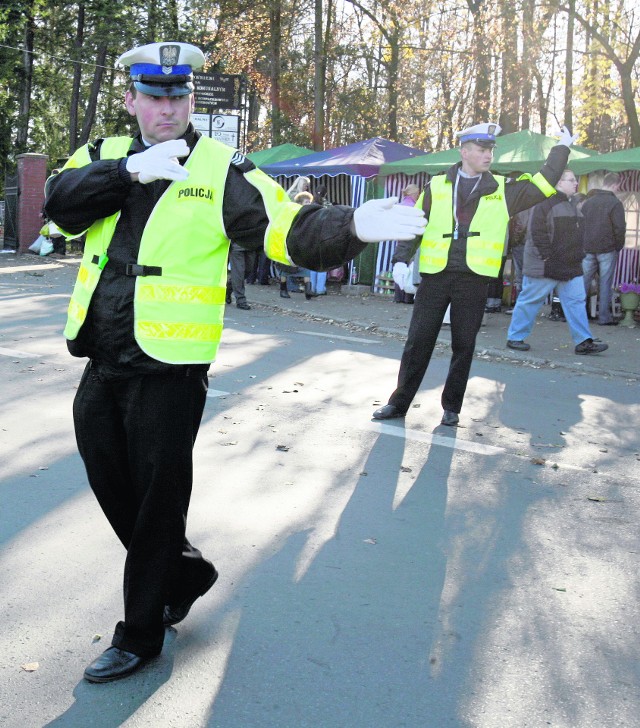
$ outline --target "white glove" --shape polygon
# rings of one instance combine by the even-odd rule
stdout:
[[[392,198],[371,200],[365,203],[355,210],[353,218],[353,230],[356,236],[363,242],[378,242],[388,240],[410,240],[423,233],[426,226],[426,219],[422,210],[414,207],[396,204],[399,198],[391,197]]]
[[[416,294],[417,288],[413,282],[414,274],[414,267],[415,263],[411,263],[407,268],[405,275],[404,281],[404,285],[401,285],[405,293],[410,294]]]
[[[577,141],[579,135],[572,135],[569,129],[564,125],[561,130],[561,131],[557,145],[564,145],[569,147]]]
[[[158,179],[177,180],[186,180],[190,173],[178,163],[177,158],[188,156],[189,152],[189,147],[184,139],[167,141],[151,146],[143,152],[131,155],[127,158],[126,167],[127,171],[132,174],[138,173],[138,181],[143,185]]]
[[[393,267],[392,272],[393,279],[396,284],[404,291],[405,277],[408,270],[407,264],[403,262],[396,262]]]

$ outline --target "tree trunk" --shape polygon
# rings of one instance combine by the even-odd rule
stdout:
[[[573,94],[573,58],[574,36],[574,26],[575,20],[574,16],[575,8],[575,0],[568,0],[569,9],[567,27],[566,42],[565,65],[565,86],[564,109],[564,123],[571,131],[573,128],[572,108]]]
[[[89,141],[94,121],[98,98],[104,72],[104,68],[107,52],[107,45],[104,43],[99,46],[95,62],[96,64],[88,101],[86,107],[84,121],[78,144],[80,147]]]
[[[272,135],[272,145],[277,147],[281,142],[281,122],[280,79],[281,57],[281,0],[272,0],[270,11],[270,28],[271,32],[270,39],[271,71],[270,101],[271,107]]]
[[[21,153],[27,151],[28,135],[30,117],[31,101],[31,95],[33,79],[33,55],[35,28],[35,24],[33,15],[30,11],[25,21],[23,59],[21,73],[22,79],[19,112],[17,123],[16,146],[16,152]]]
[[[502,134],[508,134],[518,130],[519,115],[520,87],[520,70],[517,54],[517,43],[518,39],[516,13],[516,6],[513,0],[501,0],[502,32],[502,38],[503,48],[501,56],[502,75],[501,80],[501,111],[499,117],[499,123],[502,128]]]
[[[75,58],[70,106],[69,141],[69,155],[73,154],[77,148],[78,132],[78,128],[79,124],[78,115],[80,99],[80,89],[82,73],[82,67],[80,62],[84,36],[85,8],[84,3],[80,3],[78,7],[78,15],[76,27],[76,34],[74,42],[74,58]]]
[[[388,39],[390,46],[390,56],[387,69],[388,75],[388,138],[392,141],[397,141],[398,135],[397,119],[398,109],[398,90],[400,42],[400,29],[398,24],[394,22],[393,31],[388,35]]]
[[[490,47],[483,15],[483,0],[467,0],[467,4],[472,14],[473,20],[472,49],[475,71],[475,86],[473,108],[473,123],[479,123],[486,121],[490,106],[490,100],[491,82],[490,78],[491,68]]]
[[[314,118],[313,147],[316,152],[324,149],[324,110],[325,88],[325,75],[326,61],[323,30],[323,0],[315,0],[315,28],[314,51]],[[328,15],[327,26],[330,27],[330,15]]]

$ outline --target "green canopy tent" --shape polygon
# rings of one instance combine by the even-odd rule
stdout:
[[[516,172],[534,174],[540,170],[550,150],[558,142],[555,138],[525,130],[497,137],[491,170],[498,173],[505,174]],[[385,176],[401,173],[409,175],[424,172],[433,175],[443,172],[461,159],[458,148],[447,150],[386,164],[381,167],[380,174]],[[591,150],[578,146],[572,146],[570,160],[576,160],[586,158],[594,154]]]
[[[632,170],[640,170],[640,147],[637,147],[604,154],[595,154],[588,158],[571,160],[568,166],[575,173],[581,175],[588,174],[600,170],[616,172],[622,172]]]
[[[307,148],[288,143],[271,148],[249,153],[246,155],[257,167],[261,167],[265,165],[297,158],[315,153]]]

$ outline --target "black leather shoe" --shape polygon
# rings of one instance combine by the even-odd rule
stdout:
[[[121,679],[131,674],[141,667],[147,659],[113,646],[110,647],[87,667],[84,673],[84,678],[90,682],[97,683],[109,682]]]
[[[522,351],[527,351],[530,349],[530,345],[524,341],[518,340],[507,340],[507,347],[511,349]]]
[[[236,304],[237,306],[237,308],[244,310],[251,310],[251,306],[248,303],[244,302],[240,302]]]
[[[203,588],[194,596],[184,600],[177,605],[165,605],[163,617],[163,622],[165,626],[175,625],[185,619],[196,600],[207,592],[215,583],[218,577],[218,572],[214,569],[213,575]]]
[[[399,418],[405,418],[406,413],[402,411],[394,405],[388,404],[374,411],[372,417],[379,420]]]
[[[441,422],[442,425],[451,426],[456,426],[459,422],[459,415],[452,411],[444,410]]]

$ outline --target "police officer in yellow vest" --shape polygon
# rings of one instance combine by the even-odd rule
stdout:
[[[130,69],[131,85],[124,98],[128,113],[136,118],[140,131],[136,137],[105,138],[80,148],[47,184],[45,212],[69,236],[86,232],[86,246],[69,307],[65,333],[71,355],[90,358],[73,403],[76,437],[91,486],[108,520],[127,551],[124,578],[124,619],[117,624],[111,646],[85,669],[86,680],[103,683],[127,676],[162,650],[165,627],[182,621],[198,597],[210,590],[218,576],[216,569],[185,537],[187,513],[192,484],[192,451],[205,403],[208,369],[216,354],[223,326],[229,238],[249,250],[262,249],[276,262],[322,270],[335,268],[359,253],[367,243],[397,237],[408,240],[425,230],[424,213],[383,200],[368,202],[356,210],[343,206],[298,205],[290,201],[284,190],[235,150],[199,134],[189,121],[194,105],[192,70],[202,67],[206,59],[196,46],[169,41],[135,48],[121,55],[119,62]]]
[[[496,137],[502,129],[496,124],[484,122],[458,132],[461,160],[444,175],[433,177],[415,205],[424,210],[428,223],[423,236],[411,242],[399,244],[394,255],[393,278],[401,287],[406,277],[407,265],[419,247],[419,267],[421,279],[417,291],[407,340],[402,357],[397,386],[388,403],[373,413],[373,418],[381,420],[404,417],[420,386],[427,369],[446,311],[450,307],[452,357],[441,400],[444,413],[440,424],[454,426],[458,423],[474,352],[476,337],[481,324],[487,297],[487,283],[498,276],[506,239],[508,221],[511,216],[538,203],[555,193],[555,184],[559,180],[568,160],[569,147],[575,139],[565,127],[556,146],[551,150],[541,171],[533,176],[524,175],[513,181],[489,173]]]

